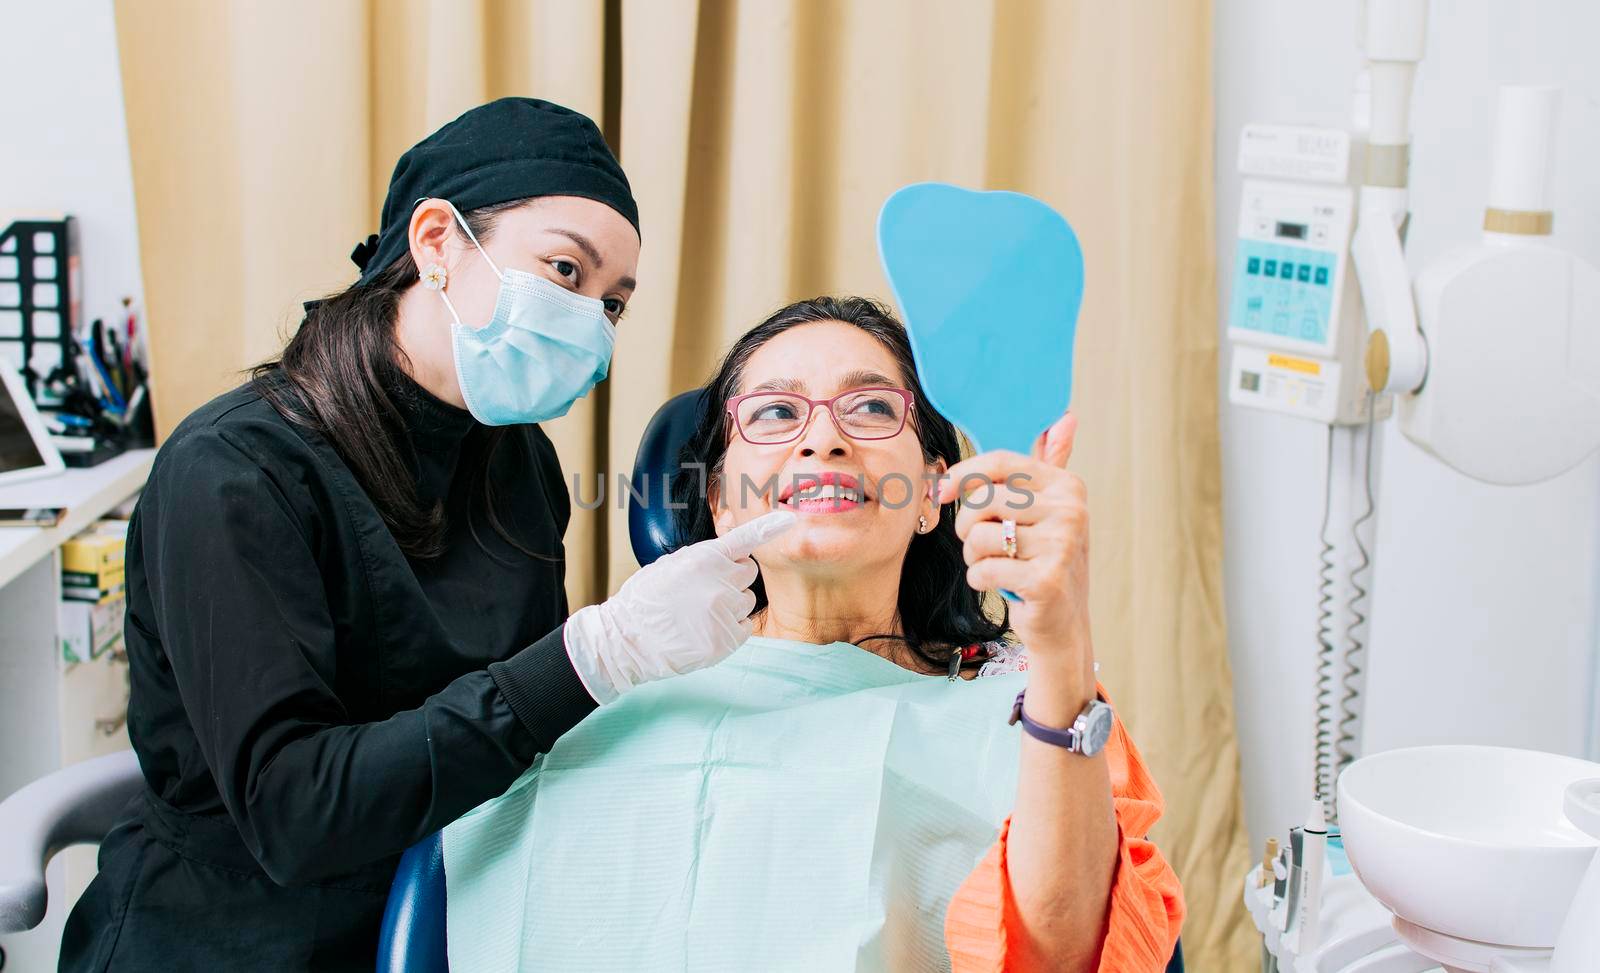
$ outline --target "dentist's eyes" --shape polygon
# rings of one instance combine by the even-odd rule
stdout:
[[[575,291],[580,287],[582,279],[582,269],[575,261],[563,258],[553,258],[548,261],[551,268]],[[611,297],[602,300],[605,314],[615,323],[622,317],[626,310],[626,303],[623,299]]]
[[[560,259],[550,261],[552,267],[560,276],[564,278],[574,287],[578,286],[580,277],[579,267],[572,261]]]

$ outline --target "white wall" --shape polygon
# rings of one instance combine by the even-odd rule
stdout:
[[[131,170],[111,0],[64,0],[60,2],[7,4],[0,20],[0,65],[4,65],[9,88],[0,102],[0,216],[13,212],[66,212],[78,217],[83,273],[83,312],[86,320],[116,318],[125,295],[142,305],[142,286]]]
[[[1392,422],[1384,431],[1364,746],[1369,751],[1436,742],[1491,742],[1600,757],[1596,724],[1597,568],[1600,564],[1600,464],[1593,460],[1549,484],[1513,489],[1486,486],[1446,468],[1404,439]],[[1302,817],[1311,781],[1318,541],[1327,428],[1228,405],[1224,388],[1222,413],[1227,597],[1248,821],[1253,846]],[[1496,86],[1511,82],[1566,84],[1554,196],[1557,236],[1596,264],[1600,258],[1600,112],[1599,5],[1587,0],[1434,0],[1413,106],[1412,219],[1407,253],[1414,269],[1476,233],[1481,221]],[[1360,0],[1218,0],[1216,27],[1217,176],[1219,327],[1225,333],[1240,186],[1235,168],[1239,128],[1250,120],[1346,126],[1353,77],[1359,66]]]

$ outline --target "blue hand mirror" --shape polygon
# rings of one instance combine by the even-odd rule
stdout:
[[[942,183],[919,183],[899,189],[884,204],[876,227],[880,257],[906,324],[921,382],[934,408],[961,428],[978,451],[1009,449],[1028,456],[1037,437],[1065,412],[1070,402],[1075,331],[1084,283],[1083,257],[1077,238],[1066,220],[1042,201],[1014,192],[968,190]]]

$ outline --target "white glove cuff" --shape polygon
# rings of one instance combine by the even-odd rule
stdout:
[[[603,670],[596,647],[601,646],[606,636],[603,618],[598,605],[590,605],[571,615],[563,628],[563,641],[569,660],[584,687],[595,701],[602,706],[617,699],[620,694]]]

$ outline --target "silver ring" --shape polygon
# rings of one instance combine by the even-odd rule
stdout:
[[[1017,525],[1015,521],[1010,519],[1002,519],[1001,524],[1002,535],[1001,536],[1004,555],[1010,559],[1015,559],[1018,555]]]

